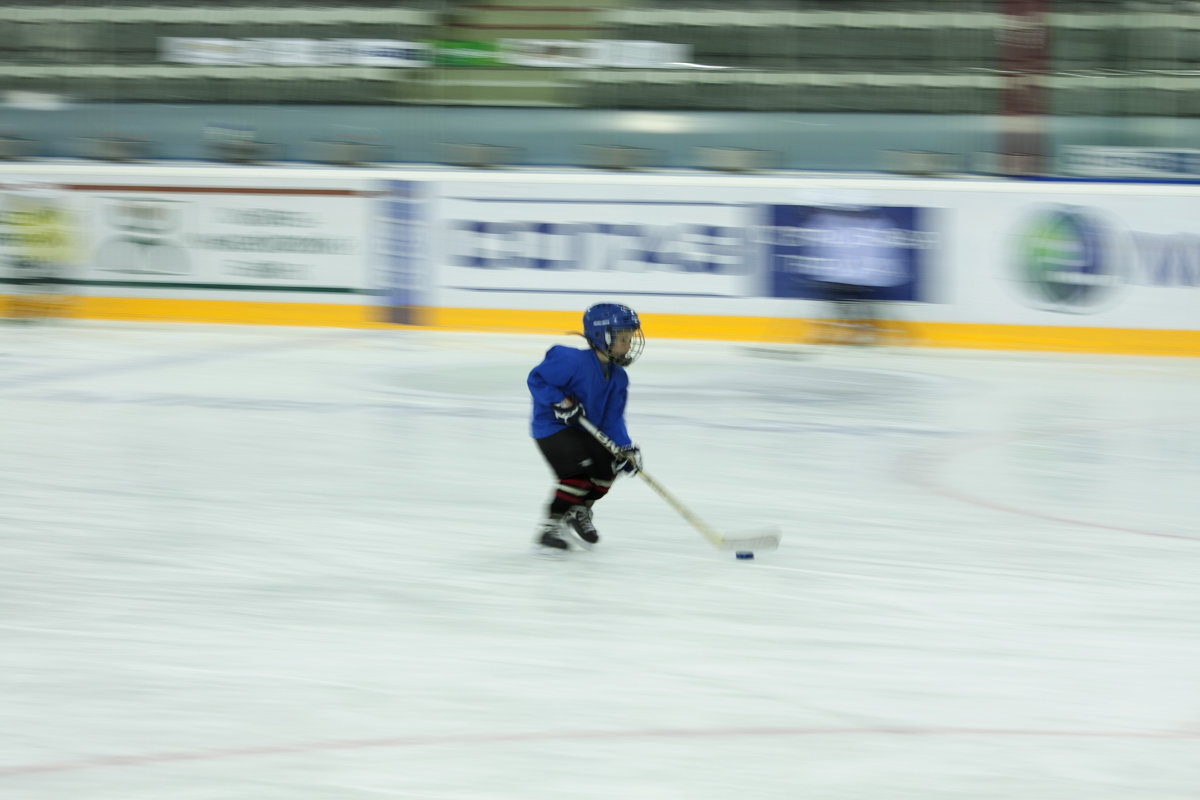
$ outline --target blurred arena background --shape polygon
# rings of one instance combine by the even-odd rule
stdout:
[[[1200,163],[1197,125],[1200,12],[1193,2],[1005,0],[765,0],[725,5],[697,0],[524,0],[509,2],[326,2],[0,4],[0,181],[6,183],[3,233],[12,318],[45,316],[334,325],[417,324],[489,330],[559,330],[587,293],[630,294],[662,334],[776,341],[860,340],[856,315],[889,318],[864,338],[902,344],[1180,354],[1200,353],[1189,305],[1200,280],[1199,249],[1188,232]],[[804,320],[835,322],[821,333]],[[516,320],[497,311],[535,311]]]
[[[758,0],[733,4],[688,0],[543,0],[451,2],[153,2],[0,3],[0,82],[5,100],[0,146],[6,156],[394,162],[504,162],[547,165],[888,170],[929,172],[1060,173],[1071,145],[1186,147],[1195,141],[1200,25],[1194,3],[1146,0]],[[649,117],[616,111],[674,112]]]

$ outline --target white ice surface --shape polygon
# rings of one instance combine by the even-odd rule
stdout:
[[[0,798],[14,800],[357,800],[361,798],[687,800],[759,798],[1167,800],[1200,796],[1200,363],[1183,360],[833,349],[780,359],[728,344],[651,340],[633,378],[628,424],[652,474],[711,524],[729,531],[779,524],[783,547],[745,563],[716,552],[640,481],[621,481],[596,511],[602,546],[559,563],[532,558],[528,544],[550,477],[527,434],[524,377],[554,337],[100,324],[0,328]]]

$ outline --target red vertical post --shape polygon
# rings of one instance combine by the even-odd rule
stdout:
[[[1002,93],[1002,167],[1005,174],[1039,174],[1043,172],[1045,155],[1044,151],[1046,104],[1045,76],[1047,71],[1048,31],[1045,15],[1046,0],[1005,0],[1005,25],[1000,34],[999,49],[1000,66],[1004,81]]]

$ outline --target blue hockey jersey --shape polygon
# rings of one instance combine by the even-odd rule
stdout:
[[[543,361],[530,372],[527,382],[533,401],[531,433],[534,438],[543,438],[563,430],[566,426],[555,417],[551,405],[569,397],[582,404],[589,420],[621,446],[632,444],[624,422],[629,382],[626,369],[609,362],[607,379],[598,355],[591,349],[580,349],[557,345],[548,350]]]

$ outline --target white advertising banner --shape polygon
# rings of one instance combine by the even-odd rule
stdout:
[[[198,38],[164,37],[159,40],[161,61],[198,65],[239,65],[247,63],[249,44],[246,40],[219,38]]]
[[[322,40],[302,38],[257,38],[246,40],[246,63],[280,66],[314,66],[326,63],[325,44]]]
[[[1074,327],[1196,329],[1200,324],[1200,238],[1191,222],[1200,216],[1200,192],[1192,188],[1115,185],[847,181],[854,203],[843,202],[826,190],[810,190],[766,180],[759,186],[722,187],[719,183],[659,184],[648,175],[626,185],[438,182],[430,212],[436,306],[494,308],[571,308],[598,294],[638,298],[648,310],[703,314],[787,315],[801,312],[788,302],[820,299],[824,252],[834,231],[825,229],[827,220],[841,214],[878,254],[886,252],[896,278],[886,289],[885,299],[907,302],[906,318],[926,321]]]
[[[506,63],[519,66],[576,68],[590,66],[593,62],[592,56],[594,49],[588,41],[572,40],[509,39],[498,40],[502,60]]]
[[[685,66],[691,59],[691,50],[689,45],[653,41],[603,40],[591,40],[499,39],[501,60],[509,64],[532,67],[580,68],[584,67],[603,68],[607,67],[630,68],[664,68]]]
[[[863,181],[855,203],[890,211],[893,217],[909,205],[915,217],[910,224],[897,226],[928,256],[913,271],[916,289],[908,299],[926,301],[907,304],[901,313],[910,320],[1056,327],[1200,330],[1200,239],[1193,222],[1200,214],[1200,187],[1121,184],[942,182],[943,189],[931,189],[932,181],[882,183]],[[782,229],[794,235],[808,233],[803,225]],[[811,201],[819,205],[829,202],[818,192]]]
[[[437,304],[447,306],[509,308],[570,308],[587,302],[577,297],[613,294],[681,299],[741,298],[754,293],[761,279],[759,261],[749,239],[754,207],[746,203],[703,200],[717,192],[637,190],[633,187],[594,186],[583,189],[569,185],[531,187],[526,184],[485,184],[441,182],[433,204],[432,249],[434,263],[440,264]]]
[[[411,67],[428,65],[432,59],[429,43],[397,40],[365,39],[333,39],[324,41],[324,63],[363,66],[386,67]]]
[[[109,285],[124,293],[139,286],[205,292],[207,296],[271,292],[330,294],[360,293],[369,282],[367,273],[366,224],[369,202],[359,190],[292,187],[105,186],[85,188],[87,255],[82,280],[101,289]]]
[[[69,277],[77,265],[79,254],[79,240],[78,222],[80,214],[72,196],[61,186],[50,182],[20,181],[0,182],[0,281]]]
[[[431,62],[430,45],[422,42],[375,39],[328,39],[280,38],[227,39],[164,37],[160,39],[160,59],[166,62],[205,65],[247,65],[302,66],[341,65],[391,67],[423,66]]]
[[[533,171],[509,174],[459,171],[442,178],[414,171],[286,170],[193,169],[165,181],[156,167],[90,167],[104,176],[62,181],[79,256],[73,275],[90,295],[291,301],[489,310],[579,310],[601,299],[618,299],[648,313],[730,317],[805,317],[822,314],[833,258],[865,258],[875,293],[912,322],[1110,329],[1200,330],[1200,186],[1108,183],[689,175]]]
[[[423,66],[432,63],[431,47],[428,43],[391,40],[358,40],[355,46],[356,52],[355,64],[362,66],[400,66],[404,67]]]
[[[1175,148],[1154,148],[1078,145],[1065,145],[1062,150],[1059,167],[1066,174],[1091,177],[1118,178],[1194,179],[1200,175],[1200,150]]]
[[[609,40],[604,57],[606,66],[626,68],[652,68],[675,67],[687,65],[692,59],[690,46],[684,44],[650,41]]]
[[[919,298],[932,302],[910,304],[903,312],[908,319],[928,321],[1042,326],[1197,330],[1200,326],[1200,238],[1193,221],[1200,217],[1200,188],[1123,184],[953,182],[943,190],[927,189],[931,181],[877,185],[869,190],[870,203],[889,209],[911,204],[937,223],[910,226],[938,249],[938,256],[923,274],[926,287]]]
[[[863,246],[887,257],[890,279],[879,290],[886,300],[927,301],[936,297],[944,219],[939,210],[916,208],[907,194],[899,191],[889,202],[873,195],[836,230],[819,228],[818,206],[791,182],[774,180],[730,186],[717,178],[615,177],[608,182],[564,178],[559,183],[509,180],[474,182],[438,181],[429,195],[430,260],[434,270],[430,304],[441,307],[560,310],[586,307],[598,297],[623,298],[646,312],[728,316],[790,316],[803,314],[802,303],[822,298],[821,275],[828,271],[822,255],[832,236],[868,237]]]
[[[1089,189],[1088,193],[1031,187],[1029,193],[984,195],[963,199],[957,212],[953,283],[949,297],[957,319],[973,322],[1115,328],[1197,329],[1200,325],[1200,240],[1193,221],[1200,215],[1200,195],[1156,193],[1150,186],[1124,192]]]

